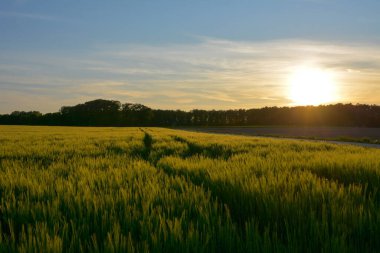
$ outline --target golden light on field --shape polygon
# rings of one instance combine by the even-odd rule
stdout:
[[[317,105],[334,101],[337,97],[336,90],[337,85],[333,73],[323,69],[315,67],[299,67],[294,70],[291,74],[289,80],[289,98],[297,105]]]

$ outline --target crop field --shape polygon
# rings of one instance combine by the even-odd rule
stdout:
[[[208,134],[156,128],[93,128],[0,126],[0,252],[380,252],[380,150],[367,148],[316,142]]]

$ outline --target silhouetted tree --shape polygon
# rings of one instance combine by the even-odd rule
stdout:
[[[146,126],[151,125],[154,123],[152,122],[153,116],[153,112],[151,108],[145,106],[140,104],[136,104],[126,103],[127,104],[123,104],[122,109],[124,122],[128,125],[135,126],[139,125],[142,126]]]
[[[63,106],[60,111],[62,115],[64,122],[66,122],[70,125],[78,125],[101,126],[120,125],[121,123],[120,111],[121,107],[121,103],[118,101],[98,99],[96,100],[90,101],[83,104],[79,104],[75,106]]]

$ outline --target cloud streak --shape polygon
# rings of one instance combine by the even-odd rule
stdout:
[[[33,13],[14,12],[8,12],[0,11],[0,18],[10,18],[29,19],[45,21],[58,21],[62,20],[62,19],[52,16],[45,15]]]

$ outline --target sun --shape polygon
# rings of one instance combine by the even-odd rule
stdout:
[[[334,101],[336,98],[336,84],[335,80],[333,73],[323,69],[315,67],[299,67],[294,70],[289,79],[289,98],[293,101],[295,105],[317,105]]]

